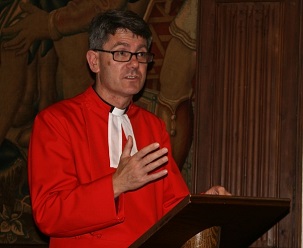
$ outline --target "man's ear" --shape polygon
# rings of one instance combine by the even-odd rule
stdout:
[[[100,71],[99,64],[99,53],[95,51],[91,50],[88,50],[86,54],[87,61],[92,72],[97,73]]]

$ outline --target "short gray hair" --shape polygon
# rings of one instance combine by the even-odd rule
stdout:
[[[146,40],[148,49],[150,48],[152,40],[152,34],[147,23],[138,15],[132,11],[124,10],[109,10],[93,18],[89,30],[89,49],[93,50],[96,49],[102,49],[104,44],[108,41],[110,34],[114,35],[118,29],[127,29],[136,35],[140,36]]]

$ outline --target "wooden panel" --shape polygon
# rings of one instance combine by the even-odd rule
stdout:
[[[267,197],[290,197],[293,201],[293,213],[259,240],[254,247],[299,247],[300,225],[301,190],[300,185],[301,175],[294,172],[301,172],[301,159],[298,155],[301,142],[301,135],[298,129],[300,122],[298,106],[300,98],[299,90],[301,84],[298,73],[299,59],[299,40],[300,22],[299,1],[223,1],[205,0],[200,2],[198,49],[198,69],[196,93],[196,126],[194,167],[194,191],[198,192],[206,189],[212,185],[219,184],[223,185],[235,195]]]
[[[228,185],[230,190],[238,195],[276,195],[278,192],[270,192],[278,182],[277,170],[275,170],[279,165],[277,159],[274,155],[279,153],[279,147],[275,145],[279,139],[280,129],[280,119],[281,79],[279,73],[281,66],[281,60],[277,51],[281,51],[280,29],[281,11],[279,3],[263,4],[246,3],[248,4],[220,4],[217,9],[216,50],[215,54],[216,72],[214,87],[214,110],[213,121],[215,130],[223,130],[214,134],[214,143],[213,152],[220,156],[214,156],[212,163],[221,166],[221,173],[225,173],[223,184]],[[254,187],[241,187],[244,183]],[[237,173],[229,173],[233,170]]]

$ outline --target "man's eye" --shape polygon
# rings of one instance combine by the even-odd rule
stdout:
[[[140,52],[136,55],[139,57],[145,57],[146,56],[146,52]]]
[[[125,51],[118,51],[117,54],[122,57],[126,57],[129,56],[129,53]]]

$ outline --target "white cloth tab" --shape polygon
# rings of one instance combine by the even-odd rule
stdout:
[[[125,109],[121,110],[123,109],[114,108],[109,114],[108,125],[108,135],[109,151],[110,163],[110,167],[117,168],[120,160],[120,157],[122,153],[122,127],[123,129],[126,137],[131,136],[132,136],[133,140],[133,146],[131,151],[131,155],[133,155],[138,151],[137,149],[135,137],[133,131],[132,126],[128,117],[125,113]]]

